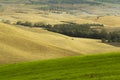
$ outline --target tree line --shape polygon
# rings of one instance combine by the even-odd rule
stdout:
[[[46,29],[46,30],[62,34],[67,35],[73,37],[89,38],[96,39],[101,39],[102,42],[106,42],[110,43],[113,42],[120,42],[120,31],[107,32],[103,27],[105,26],[101,24],[78,24],[74,23],[62,24],[58,24],[53,26],[49,24],[40,23],[40,22],[32,24],[31,22],[23,22],[19,21],[15,24],[18,25],[20,25],[32,27],[38,27]]]

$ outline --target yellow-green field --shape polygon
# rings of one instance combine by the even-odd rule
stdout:
[[[3,80],[119,80],[120,78],[120,62],[119,64],[120,58],[120,53],[118,52],[116,53],[111,53],[95,55],[85,56],[79,56],[75,57],[63,58],[59,59],[51,60],[28,62],[14,64],[4,65],[0,66],[0,79]]]

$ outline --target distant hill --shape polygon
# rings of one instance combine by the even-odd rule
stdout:
[[[48,3],[57,4],[74,4],[87,3],[96,3],[94,1],[84,0],[28,0],[34,3],[45,3],[50,4]]]
[[[120,3],[120,0],[94,0],[96,1],[103,2],[114,3]]]
[[[120,1],[120,0],[0,0],[0,2],[7,3],[25,3],[38,4],[64,4],[62,3],[67,4],[79,4],[83,3],[92,4],[99,4],[101,2],[116,3],[119,3]]]

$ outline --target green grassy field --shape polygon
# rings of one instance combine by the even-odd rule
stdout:
[[[49,60],[33,62],[19,63],[15,64],[3,65],[0,66],[0,80],[120,80],[120,53],[108,53],[106,54],[100,54],[96,55],[84,56],[75,57],[65,58]]]

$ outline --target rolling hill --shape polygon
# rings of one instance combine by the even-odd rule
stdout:
[[[100,53],[107,52],[120,51],[119,47],[110,45],[108,44],[101,43],[101,41],[97,40],[90,39],[78,38],[70,37],[55,33],[51,32],[38,28],[30,28],[17,26],[0,23],[0,64],[7,63],[12,63],[24,61],[41,60],[46,59],[57,58],[69,56],[72,56],[84,54],[90,54],[99,52]]]
[[[3,80],[119,80],[120,78],[120,62],[119,64],[120,58],[120,53],[109,53],[105,54],[99,55],[86,56],[74,57],[58,59],[53,60],[49,60],[33,62],[29,62],[13,64],[5,65],[0,66],[0,79]]]
[[[120,0],[0,0],[0,80],[119,80],[120,78],[120,46],[119,39],[120,35],[118,31],[120,30]],[[87,32],[87,37],[92,35],[93,36],[100,36],[99,39],[82,38],[72,37],[57,33],[51,32],[44,28],[43,27],[49,27],[48,24],[53,31],[53,26],[57,24],[64,24],[66,23],[75,24],[73,23],[81,24],[85,25],[84,29],[88,25],[92,25],[87,30],[85,29],[81,30],[79,27],[81,26],[77,26],[71,25],[76,28],[74,29],[69,26],[63,25],[67,28],[62,28],[58,26],[58,30],[61,28],[62,31],[66,33],[73,33],[78,34],[82,33]],[[99,25],[102,25],[102,29],[107,29],[102,31]],[[17,22],[21,22],[21,24],[17,24]],[[27,24],[27,27],[22,25]],[[92,26],[96,24],[98,26]],[[70,27],[71,31],[68,30]],[[45,24],[43,25],[41,27],[41,24]],[[66,29],[66,32],[63,30]],[[80,32],[78,30],[82,31]]]
[[[97,0],[0,0],[0,18],[0,22],[8,20],[12,23],[14,23],[17,21],[29,21],[34,23],[35,22],[41,22],[47,24],[61,24],[63,20],[64,21],[73,22],[81,24],[88,23],[98,23],[106,25],[108,27],[118,27],[120,26],[119,22],[120,18],[120,8],[119,4],[110,3],[114,0],[111,0],[110,2],[107,0],[101,0],[101,1]],[[99,5],[97,4],[92,4],[92,2],[95,3],[100,3]],[[119,3],[120,2],[116,0],[115,3]],[[81,4],[79,3],[83,2],[86,4]],[[69,4],[73,2],[75,4]],[[55,3],[53,4],[48,4],[50,3]],[[32,3],[29,2],[33,1],[32,2]],[[103,3],[101,2],[102,1],[103,1]],[[33,4],[36,3],[38,4]],[[108,3],[105,3],[106,2]],[[57,4],[58,3],[60,4]]]

